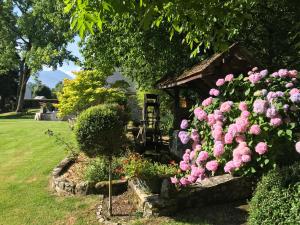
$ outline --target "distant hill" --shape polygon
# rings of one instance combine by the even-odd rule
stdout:
[[[73,79],[71,76],[59,70],[54,70],[56,71],[42,71],[38,72],[38,78],[42,83],[50,88],[54,88],[56,85],[58,83],[66,78],[67,79]],[[34,83],[34,79],[32,76],[29,80],[29,82]]]

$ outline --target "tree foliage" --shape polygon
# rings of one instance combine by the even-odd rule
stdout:
[[[73,35],[69,28],[69,16],[63,13],[63,3],[58,0],[33,0],[29,1],[17,0],[0,1],[1,14],[0,15],[0,49],[2,50],[0,58],[0,67],[9,68],[13,66],[18,68],[20,74],[19,85],[20,86],[18,95],[19,97],[17,111],[22,109],[23,102],[26,84],[30,76],[41,69],[43,65],[55,68],[58,64],[62,64],[63,60],[68,59],[73,59],[66,48],[69,41],[71,41]]]
[[[66,6],[65,11],[71,13],[72,21],[71,27],[79,32],[81,36],[88,32],[93,34],[95,30],[99,29],[104,31],[104,24],[112,22],[105,17],[108,15],[134,15],[142,26],[147,28],[152,27],[164,27],[169,33],[170,38],[173,38],[176,33],[180,34],[182,41],[190,47],[192,56],[196,56],[199,53],[203,54],[207,50],[219,51],[236,41],[244,41],[248,47],[254,49],[258,53],[257,57],[261,60],[264,65],[276,67],[280,66],[291,66],[295,68],[299,68],[300,40],[300,35],[299,31],[300,23],[299,18],[300,2],[297,0],[285,0],[281,1],[273,0],[262,1],[256,0],[238,0],[234,1],[228,0],[223,1],[217,0],[206,0],[202,1],[194,0],[189,0],[183,1],[177,0],[173,1],[167,0],[156,1],[144,0],[137,1],[95,0],[65,0]],[[279,56],[283,53],[282,57]]]
[[[72,80],[65,79],[64,82],[62,91],[58,94],[58,98],[59,102],[57,106],[59,110],[59,115],[62,116],[72,115],[76,115],[82,111],[92,106],[105,103],[113,103],[111,102],[122,104],[126,101],[125,94],[124,92],[117,88],[110,88],[106,81],[107,75],[102,72],[96,70],[88,71],[87,70],[83,71],[75,72],[76,78]]]
[[[122,16],[115,16],[108,19],[112,22],[103,26],[103,31],[85,38],[82,42],[82,53],[85,59],[84,66],[88,68],[95,68],[106,71],[110,74],[115,68],[119,68],[122,74],[135,82],[139,88],[146,89],[152,88],[157,81],[166,74],[173,75],[194,64],[199,58],[190,59],[189,54],[189,50],[184,44],[183,46],[179,35],[175,35],[172,41],[169,40],[167,31],[163,28],[156,28],[152,30],[139,30],[139,21],[133,16]]]
[[[37,83],[33,85],[33,89],[32,91],[33,97],[39,96],[43,96],[48,99],[51,99],[52,97],[52,92],[50,88],[44,85],[40,82]]]

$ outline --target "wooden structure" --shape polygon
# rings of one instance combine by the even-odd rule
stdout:
[[[160,128],[160,111],[159,106],[160,108],[159,96],[155,94],[145,94],[144,97],[144,103],[142,117],[141,125],[140,130],[138,134],[137,139],[140,140],[140,143],[145,146],[149,143],[151,143],[155,145],[155,147],[162,142],[162,136]]]
[[[166,91],[174,100],[174,129],[178,128],[181,119],[186,118],[190,115],[189,108],[196,103],[187,97],[192,95],[188,93],[186,98],[181,97],[182,92],[191,91],[194,93],[197,99],[201,100],[209,96],[209,90],[214,87],[217,79],[221,78],[230,73],[234,74],[235,76],[243,73],[247,73],[252,67],[259,65],[252,57],[247,50],[237,43],[232,45],[224,52],[215,54],[211,57],[201,62],[190,69],[187,70],[178,76],[166,76],[157,82],[157,88]]]

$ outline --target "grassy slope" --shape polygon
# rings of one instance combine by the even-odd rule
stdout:
[[[47,137],[44,133],[48,128],[60,133],[69,138],[71,134],[66,122],[49,122],[35,121],[31,119],[16,119],[19,117],[13,114],[0,114],[0,225],[15,225],[54,224],[96,224],[94,207],[97,202],[96,196],[88,197],[58,197],[51,193],[48,186],[49,175],[54,167],[64,158],[66,154],[61,146],[58,146],[52,138]],[[29,118],[27,114],[25,118]]]

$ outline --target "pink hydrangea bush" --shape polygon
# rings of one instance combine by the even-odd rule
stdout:
[[[182,130],[179,134],[180,141],[185,144],[189,142],[193,145],[192,149],[187,149],[179,165],[181,173],[171,179],[172,183],[181,186],[185,186],[200,181],[206,177],[218,174],[228,173],[240,175],[247,175],[255,173],[262,173],[280,164],[299,158],[300,148],[299,136],[300,130],[300,86],[298,72],[294,70],[281,69],[273,73],[263,70],[259,71],[257,67],[249,71],[247,76],[241,75],[235,78],[231,73],[222,79],[217,80],[216,86],[209,91],[209,96],[193,108],[194,118],[190,121],[184,120],[181,124]]]

